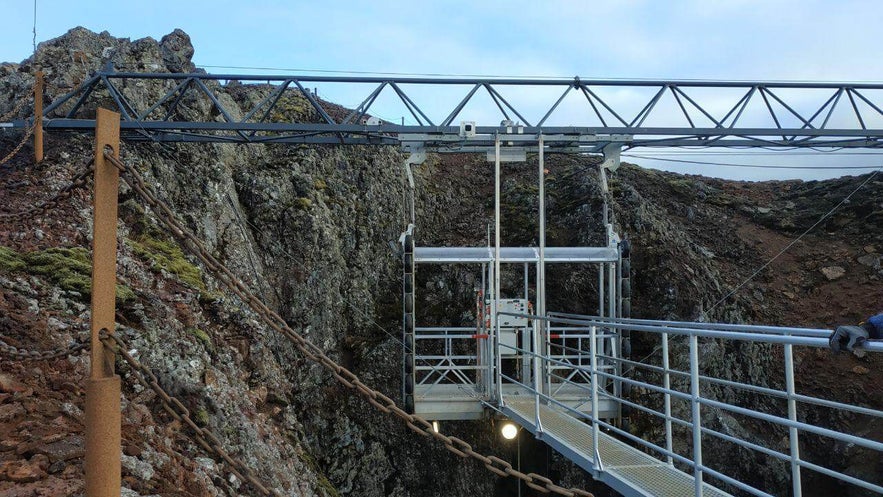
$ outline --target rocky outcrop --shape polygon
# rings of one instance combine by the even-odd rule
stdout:
[[[219,291],[214,281],[184,255],[125,186],[120,193],[120,281],[132,294],[119,303],[118,321],[136,356],[156,373],[165,389],[184,400],[198,421],[216,433],[227,449],[286,495],[434,495],[430,482],[442,482],[455,495],[487,493],[494,483],[479,465],[424,465],[423,461],[450,457],[426,439],[414,440],[410,430],[350,395],[323,369],[299,356],[287,340],[264,329],[241,303]],[[212,251],[295,327],[327,353],[394,398],[398,393],[397,311],[400,264],[387,245],[401,231],[401,180],[397,152],[389,149],[201,146],[172,146],[124,145],[123,157],[138,167]],[[182,492],[193,495],[221,495],[251,492],[185,437],[182,428],[165,415],[153,394],[136,385],[121,365],[126,387],[124,484],[139,494]],[[76,28],[61,38],[41,44],[36,57],[17,66],[9,65],[0,85],[20,98],[28,93],[34,67],[47,72],[47,99],[54,98],[108,61],[121,70],[190,71],[193,49],[186,34],[177,30],[158,43],[151,39],[131,41]],[[0,288],[10,302],[21,302],[29,312],[8,315],[3,335],[21,344],[55,346],[83,333],[89,289],[75,259],[58,256],[85,285],[66,287],[49,275],[36,275],[26,263],[0,268]],[[87,194],[78,194],[71,204],[19,226],[5,226],[0,239],[8,260],[24,260],[53,246],[88,247],[91,228]],[[49,137],[48,160],[36,170],[21,158],[17,169],[4,173],[4,197],[10,207],[62,182],[89,153],[88,138]],[[30,386],[31,392],[4,394],[0,401],[10,404],[8,443],[37,444],[40,435],[21,427],[35,411],[54,413],[53,409],[27,409],[29,398],[52,388],[18,367],[4,362],[0,369]],[[19,453],[1,453],[15,462],[0,480],[0,492],[29,468],[42,468],[29,484],[36,489],[51,486],[60,473],[72,492],[78,491],[80,454],[54,473]],[[40,373],[67,376],[78,385],[86,371],[85,357],[74,357],[63,369],[57,360]],[[233,84],[221,97],[233,109],[238,102],[262,97]],[[82,434],[82,398],[77,398],[71,427],[56,425],[75,436]],[[205,118],[211,103],[196,100],[185,103],[186,111]],[[124,90],[136,105],[157,87]],[[99,94],[82,112],[88,116],[103,100]],[[49,319],[63,323],[62,334]],[[63,391],[48,402],[60,402]]]

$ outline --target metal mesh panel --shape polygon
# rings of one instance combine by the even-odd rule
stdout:
[[[599,451],[605,472],[636,490],[636,493],[643,493],[663,497],[682,497],[694,494],[694,477],[675,468],[602,432],[599,436]],[[544,432],[542,438],[554,448],[559,449],[565,446],[576,452],[587,461],[593,461],[593,434],[591,426],[565,413],[541,404],[540,409],[540,418]],[[532,400],[507,398],[505,407],[522,420],[533,420],[535,416],[535,405]],[[711,497],[725,497],[729,494],[708,484],[703,484],[703,495]]]

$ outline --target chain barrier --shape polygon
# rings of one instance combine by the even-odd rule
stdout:
[[[0,121],[5,121],[13,117],[19,113],[23,109],[25,105],[29,103],[32,100],[29,98],[22,98],[11,110],[1,116],[0,117]],[[35,83],[36,86],[36,80]]]
[[[34,132],[35,130],[35,125],[32,125],[27,128],[25,133],[21,140],[13,150],[0,160],[0,166],[4,165],[16,155],[25,145]]]
[[[116,334],[110,334],[105,330],[101,330],[100,341],[128,364],[136,379],[143,387],[152,390],[157,396],[161,403],[164,410],[173,418],[191,431],[192,439],[208,453],[218,458],[226,463],[228,471],[244,482],[249,484],[263,495],[270,497],[283,497],[276,490],[270,489],[260,481],[251,470],[240,460],[232,456],[224,449],[222,444],[212,432],[205,428],[198,426],[191,416],[189,409],[178,399],[167,393],[159,384],[157,377],[146,367],[129,353],[131,349],[123,339]]]
[[[247,466],[224,450],[222,444],[209,430],[199,427],[193,420],[189,411],[180,400],[170,395],[161,388],[155,375],[127,352],[130,348],[118,335],[110,335],[103,330],[101,336],[102,343],[124,359],[131,368],[138,382],[156,393],[164,409],[176,420],[192,430],[194,440],[209,454],[215,456],[226,463],[230,472],[242,481],[252,485],[266,497],[282,497],[279,493],[266,487]],[[33,351],[9,345],[7,338],[0,335],[0,355],[7,356],[12,360],[27,361],[46,360],[74,355],[85,349],[90,349],[90,339],[77,339],[71,346],[44,351]]]
[[[122,178],[147,204],[174,237],[211,272],[213,276],[254,311],[272,329],[290,339],[294,345],[305,357],[329,370],[340,383],[364,396],[370,404],[385,413],[393,414],[415,432],[423,436],[437,439],[451,452],[463,458],[470,457],[482,463],[490,471],[500,476],[511,476],[522,480],[531,488],[543,493],[553,492],[566,497],[594,497],[591,493],[575,488],[566,488],[556,485],[546,477],[533,473],[526,474],[513,468],[511,463],[493,456],[487,456],[473,450],[472,446],[459,438],[436,432],[430,422],[421,416],[408,414],[386,395],[365,385],[354,373],[333,361],[317,346],[293,330],[284,319],[258,299],[226,266],[216,259],[195,235],[183,226],[169,206],[158,197],[135,168],[124,163],[106,151],[103,157],[122,172]]]
[[[41,202],[35,206],[22,211],[11,213],[0,213],[0,220],[20,222],[36,217],[45,216],[52,209],[58,206],[62,201],[67,199],[78,189],[87,185],[90,177],[94,174],[94,159],[89,159],[80,167],[84,167],[81,171],[75,174],[70,183],[62,188],[48,199]]]
[[[37,351],[20,348],[11,345],[7,342],[8,338],[0,335],[0,355],[8,357],[12,360],[27,361],[47,360],[75,355],[81,351],[90,347],[90,341],[87,339],[77,339],[70,346],[43,351]]]
[[[21,150],[36,130],[36,118],[26,130],[24,135],[21,140],[13,150],[0,160],[0,166],[5,164]],[[0,116],[0,121],[5,121],[17,115],[24,107],[27,103],[31,102],[31,98],[22,98],[11,110],[2,116]],[[32,89],[31,96],[36,93],[38,85],[38,80],[35,78]]]
[[[66,357],[78,354],[81,350],[88,349],[90,344],[88,339],[77,339],[71,345],[50,350],[29,350],[9,345],[6,337],[0,335],[0,355],[4,355],[14,361],[44,361],[50,359],[56,359],[60,357]]]

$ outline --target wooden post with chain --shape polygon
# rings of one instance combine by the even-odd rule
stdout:
[[[43,103],[44,73],[41,71],[37,71],[35,76],[34,95],[34,144],[35,162],[40,163],[44,158],[42,121]]]
[[[120,378],[114,372],[114,354],[101,343],[100,332],[114,333],[115,307],[119,170],[104,157],[105,148],[110,147],[114,156],[119,158],[120,114],[99,107],[96,119],[94,178],[93,268],[92,277],[91,324],[91,371],[86,390],[86,442],[85,469],[86,497],[121,497],[121,425]]]

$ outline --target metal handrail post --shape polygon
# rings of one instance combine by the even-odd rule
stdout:
[[[595,465],[595,469],[601,472],[604,471],[599,449],[599,426],[598,403],[597,347],[596,334],[596,327],[591,325],[590,330],[590,364],[592,411],[593,450]]]
[[[669,392],[671,388],[669,345],[668,334],[665,333],[661,335],[662,341],[663,384],[663,386],[666,391],[664,395],[665,431],[665,435],[666,449],[669,453],[673,452],[672,421],[671,420],[671,396]],[[666,460],[669,465],[673,465],[673,460],[671,456],[667,454]]]
[[[694,493],[696,497],[701,497],[703,493],[703,481],[701,435],[699,374],[698,359],[698,337],[694,335],[689,336],[690,350],[691,392],[692,424],[694,481],[695,481]]]
[[[788,418],[793,422],[797,422],[797,412],[793,357],[793,346],[785,343],[784,348],[785,372],[788,412]],[[800,464],[798,429],[794,426],[789,426],[789,438],[791,462],[792,488],[794,497],[802,497],[801,469]]]

